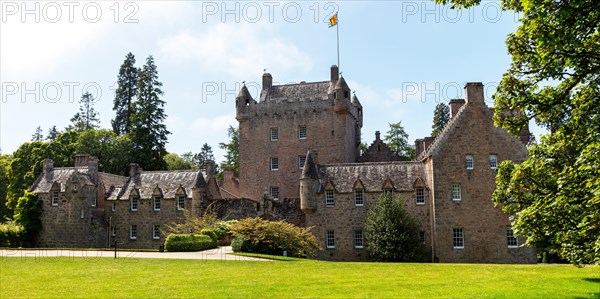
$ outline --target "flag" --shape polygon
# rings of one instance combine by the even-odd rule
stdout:
[[[329,20],[329,27],[331,27],[336,26],[338,22],[337,13],[333,15]]]

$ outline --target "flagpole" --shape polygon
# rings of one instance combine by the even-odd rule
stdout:
[[[339,51],[339,16],[337,12],[336,15],[336,24],[337,42],[337,58],[338,70],[341,70],[340,63],[340,61],[339,56],[340,58]]]

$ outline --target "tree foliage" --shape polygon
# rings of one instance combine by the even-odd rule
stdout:
[[[225,150],[226,152],[225,156],[225,160],[222,164],[222,168],[229,168],[233,169],[235,177],[239,176],[239,129],[229,125],[228,133],[229,141],[228,143],[220,143],[219,146],[220,148]]]
[[[168,153],[168,154],[164,156],[164,158],[167,168],[167,170],[183,170],[194,169],[195,165],[191,162],[184,159],[178,155],[174,153]]]
[[[394,200],[391,195],[383,195],[382,193],[376,206],[368,211],[365,227],[366,250],[369,258],[374,261],[387,262],[421,262],[424,258],[424,248],[418,237],[419,225],[415,219],[404,209],[402,199]]]
[[[205,167],[205,162],[208,161],[213,161],[215,160],[214,155],[212,149],[212,147],[206,143],[204,143],[201,149],[201,151],[193,156],[193,163],[197,165],[198,167],[199,168],[204,169]]]
[[[411,160],[415,158],[415,148],[408,140],[409,137],[401,123],[401,120],[397,123],[389,123],[390,129],[386,134],[384,139],[387,144],[392,151],[405,160]]]
[[[27,191],[18,200],[15,210],[14,220],[16,224],[23,226],[24,230],[24,241],[29,245],[34,245],[37,237],[42,228],[42,223],[40,218],[43,208],[42,203],[35,194]]]
[[[43,141],[43,131],[41,127],[42,126],[38,126],[35,131],[33,135],[32,136],[31,141]]]
[[[113,109],[116,113],[115,117],[111,122],[113,130],[117,135],[123,135],[131,132],[131,123],[134,111],[134,103],[138,90],[138,85],[139,69],[135,65],[136,61],[134,56],[131,52],[126,55],[126,58],[120,68],[117,81],[117,87],[115,94]]]
[[[501,5],[504,9],[517,11],[520,15],[520,25],[517,30],[509,35],[506,41],[508,51],[512,58],[511,66],[504,75],[494,96],[496,113],[494,122],[514,133],[519,132],[532,119],[550,130],[549,134],[541,138],[540,142],[530,147],[530,154],[527,160],[521,164],[502,163],[498,172],[497,182],[498,188],[494,195],[494,202],[514,215],[514,229],[520,234],[527,237],[527,243],[547,246],[575,264],[600,262],[600,185],[598,168],[599,162],[600,134],[600,5],[594,0],[559,1],[547,0],[504,0]],[[479,4],[479,0],[435,0],[439,3],[452,3],[456,6],[463,7]]]
[[[139,74],[137,100],[135,103],[135,113],[133,117],[131,132],[134,151],[134,161],[139,164],[146,170],[162,170],[166,169],[166,164],[163,158],[167,153],[166,149],[167,137],[170,133],[167,129],[164,123],[166,116],[164,109],[165,103],[161,98],[163,94],[161,88],[162,84],[158,79],[158,72],[152,56],[148,56],[145,64]]]
[[[0,155],[0,222],[2,222],[7,215],[6,206],[6,199],[8,187],[9,178],[8,173],[12,156],[10,155]]]
[[[432,128],[432,131],[431,135],[432,137],[436,137],[440,134],[450,118],[450,113],[448,105],[444,103],[440,103],[435,106]]]
[[[53,125],[48,131],[48,133],[46,137],[46,141],[53,141],[57,138],[60,133],[57,129],[56,126],[57,125]]]
[[[77,153],[85,153],[97,157],[99,161],[99,170],[104,172],[121,175],[126,175],[128,170],[128,165],[132,160],[132,143],[129,135],[117,136],[113,131],[106,129],[96,130],[90,129],[80,133],[76,141],[73,145],[74,151],[73,155]]]
[[[79,112],[74,115],[71,119],[71,125],[68,129],[73,129],[77,131],[83,131],[91,129],[95,129],[99,128],[100,120],[99,120],[97,111],[93,107],[95,100],[92,94],[88,92],[84,93],[79,101],[80,106],[79,108]]]

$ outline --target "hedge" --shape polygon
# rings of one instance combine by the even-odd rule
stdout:
[[[24,234],[24,227],[13,222],[8,222],[6,223],[0,223],[0,247],[17,247],[20,243],[20,241]]]
[[[217,248],[217,241],[213,240],[210,236],[204,235],[182,234],[171,234],[166,237],[165,243],[165,249],[170,252],[193,251],[200,251],[215,248]]]
[[[202,229],[201,231],[201,235],[205,235],[210,237],[212,240],[217,241],[218,239],[217,234],[211,229]]]

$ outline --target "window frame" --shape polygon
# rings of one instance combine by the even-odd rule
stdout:
[[[278,127],[271,127],[270,130],[270,141],[278,141]]]
[[[333,230],[327,230],[326,233],[325,244],[327,249],[334,249],[335,247],[335,231]]]
[[[474,168],[474,156],[472,155],[465,155],[465,165],[467,170],[473,170]]]
[[[57,191],[51,191],[51,197],[50,195],[51,201],[51,206],[53,206],[55,207],[59,205],[59,192]]]
[[[360,207],[364,206],[364,189],[360,188],[362,189],[355,189],[354,192],[355,198],[354,202],[355,206]]]
[[[419,240],[421,243],[422,244],[426,244],[426,232],[424,231],[419,231]]]
[[[363,249],[364,247],[364,234],[363,230],[354,230],[354,248],[357,249]]]
[[[179,195],[177,196],[176,205],[176,209],[179,211],[185,210],[185,196],[183,195]]]
[[[453,244],[453,249],[460,250],[464,249],[464,232],[463,228],[453,228],[452,240]]]
[[[116,202],[113,202],[111,207],[111,211],[114,212],[116,211]]]
[[[498,161],[497,154],[490,154],[489,157],[489,163],[490,169],[496,170],[498,166]]]
[[[306,161],[306,155],[299,155],[298,158],[298,167],[299,169],[303,169],[304,167],[304,165]]]
[[[112,237],[116,237],[116,228],[117,227],[113,226],[111,228],[111,235]]]
[[[154,224],[152,228],[152,236],[153,240],[159,240],[160,238],[160,224]]]
[[[97,197],[95,196],[93,196],[91,200],[91,207],[96,207],[97,205]]]
[[[137,238],[137,226],[136,224],[132,224],[131,226],[130,224],[130,237],[129,235],[130,240],[136,240]]]
[[[273,171],[278,171],[279,169],[279,162],[277,157],[271,157],[270,160],[270,170]]]
[[[518,248],[518,239],[514,234],[514,230],[513,232],[512,227],[508,227],[506,231],[507,248],[512,249]]]
[[[298,139],[302,140],[307,139],[307,129],[306,125],[301,125],[299,126],[298,127]]]
[[[417,188],[416,187],[415,192],[416,205],[425,205],[425,189],[423,188]]]
[[[451,186],[451,197],[453,202],[460,202],[462,199],[461,184],[459,183],[453,183]]]
[[[271,186],[270,189],[270,194],[272,198],[273,196],[273,199],[278,200],[279,198],[279,191],[280,191],[278,186]],[[275,196],[275,192],[276,194],[278,196]]]
[[[137,212],[139,208],[139,197],[135,196],[130,199],[130,211]]]
[[[161,197],[159,196],[154,196],[153,199],[153,211],[160,211],[161,209]]]
[[[325,206],[328,207],[334,207],[335,205],[335,198],[334,191],[332,190],[326,190],[325,193]]]

